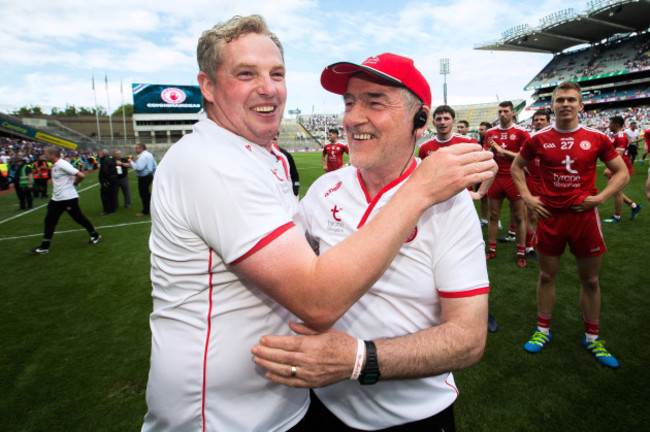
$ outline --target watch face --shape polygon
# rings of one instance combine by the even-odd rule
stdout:
[[[359,381],[362,385],[366,385],[375,384],[379,379],[380,375],[379,371],[369,371],[359,377]]]

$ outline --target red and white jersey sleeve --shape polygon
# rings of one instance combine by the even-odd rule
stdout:
[[[425,158],[439,149],[445,147],[455,144],[462,143],[473,143],[478,144],[477,141],[470,137],[454,133],[451,137],[445,140],[442,140],[437,137],[422,144],[419,149],[418,156],[421,160]]]
[[[529,133],[524,129],[518,125],[514,125],[509,128],[504,129],[498,126],[488,130],[485,139],[485,148],[490,150],[489,138],[491,138],[504,149],[514,153],[518,153],[525,143],[530,137]],[[510,169],[513,158],[503,154],[495,152],[494,159],[498,167],[497,175],[505,175],[510,176]]]
[[[605,162],[613,159],[618,155],[607,136],[597,130],[580,126],[574,130],[566,131],[561,131],[552,126],[534,134],[521,150],[521,156],[527,160],[532,160],[538,155],[540,160],[540,170],[543,180],[540,191],[540,197],[543,203],[555,210],[566,210],[575,204],[581,203],[586,196],[594,195],[599,192],[595,186],[596,172],[596,164],[599,159]]]
[[[292,218],[297,208],[285,160],[279,155],[247,141],[204,119],[195,124],[193,133],[185,136],[169,150],[156,170],[151,201],[152,229],[150,238],[152,294],[154,306],[150,319],[152,334],[151,367],[147,392],[148,411],[143,430],[286,430],[299,421],[306,411],[308,404],[308,391],[273,384],[264,378],[264,372],[251,361],[250,348],[265,334],[289,334],[288,322],[293,316],[255,286],[235,273],[230,265],[271,242],[293,225]]]
[[[434,206],[425,212],[384,275],[334,326],[356,337],[370,339],[403,336],[440,324],[440,299],[471,296],[488,293],[489,285],[484,253],[484,243],[473,202],[466,190],[448,201]],[[341,382],[315,391],[326,406],[350,427],[366,430],[374,430],[429,417],[450,405],[458,397],[451,372],[437,376],[418,379],[381,381],[372,386],[360,386],[355,382]],[[404,175],[386,187],[371,201],[356,168],[348,167],[321,177],[314,183],[300,204],[298,225],[306,228],[309,239],[318,244],[322,253],[344,240],[366,223],[385,205],[416,167],[415,160]]]

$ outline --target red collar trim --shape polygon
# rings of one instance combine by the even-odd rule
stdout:
[[[357,227],[358,230],[366,223],[372,211],[378,202],[385,193],[393,188],[405,179],[410,176],[417,166],[417,161],[413,158],[409,167],[402,175],[385,186],[381,189],[372,201],[363,181],[359,170],[357,168],[357,177],[360,185],[365,195],[367,201],[369,205]]]

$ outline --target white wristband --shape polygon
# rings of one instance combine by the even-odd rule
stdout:
[[[357,339],[358,345],[357,352],[353,369],[353,371],[350,377],[350,380],[354,381],[358,380],[360,374],[363,368],[365,357],[365,342],[361,339]]]

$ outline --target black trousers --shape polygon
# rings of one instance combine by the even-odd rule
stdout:
[[[78,203],[78,198],[61,201],[57,201],[49,200],[47,212],[45,219],[44,240],[49,241],[52,239],[56,225],[62,213],[65,211],[70,215],[72,219],[87,230],[89,234],[96,232],[92,224],[82,213]]]
[[[38,198],[40,194],[40,198],[45,198],[47,195],[47,187],[48,179],[46,178],[44,179],[40,178],[38,179],[34,179],[34,183],[33,194],[34,198]]]
[[[305,431],[316,432],[328,432],[332,431],[343,432],[362,432],[361,430],[352,428],[348,426],[340,420],[326,408],[314,393],[310,390],[311,403],[308,411],[302,422]],[[383,432],[455,432],[455,424],[452,403],[449,407],[435,415],[425,419],[379,430]]]
[[[28,209],[32,209],[33,205],[32,191],[25,187],[21,187],[15,186],[15,190],[19,200],[19,205],[21,210]]]
[[[117,207],[116,208],[118,194],[119,190],[118,189],[117,184],[110,184],[107,186],[101,185],[100,190],[100,195],[104,213],[112,213],[116,211]]]
[[[151,196],[150,187],[153,181],[153,175],[138,177],[138,187],[139,193],[143,206],[142,213],[146,214],[150,214],[150,204]]]
[[[118,179],[117,188],[117,192],[115,196],[116,200],[115,207],[119,209],[119,191],[121,190],[124,197],[124,202],[125,208],[130,207],[131,203],[130,189],[130,185],[128,176],[126,176]]]
[[[636,157],[638,153],[638,149],[636,145],[629,145],[628,148],[628,155],[630,160],[632,164],[634,164]]]

